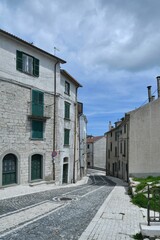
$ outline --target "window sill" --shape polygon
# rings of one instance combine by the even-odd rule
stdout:
[[[47,139],[45,138],[29,138],[29,140],[34,141],[45,141]]]
[[[69,144],[65,144],[62,146],[69,148],[71,146]]]
[[[70,122],[71,120],[69,118],[65,118],[63,119]]]
[[[71,95],[65,92],[63,93],[66,94],[68,96],[69,96]]]

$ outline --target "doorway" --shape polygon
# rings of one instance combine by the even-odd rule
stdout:
[[[17,183],[17,157],[13,154],[8,154],[3,158],[2,175],[2,185],[6,185],[13,184]]]

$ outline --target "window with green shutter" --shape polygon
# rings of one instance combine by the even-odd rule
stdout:
[[[39,59],[38,59],[23,52],[17,50],[16,56],[17,54],[16,62],[16,66],[17,70],[19,70],[20,71],[36,77],[40,76],[39,75]]]
[[[70,117],[70,103],[66,102],[65,103],[65,110],[64,115],[65,119],[68,119],[69,121]]]
[[[42,121],[32,120],[32,139],[43,139],[43,122]]]
[[[32,90],[32,115],[35,116],[43,116],[44,112],[44,93],[36,90]]]
[[[69,140],[70,130],[68,129],[64,129],[64,145],[69,145]]]

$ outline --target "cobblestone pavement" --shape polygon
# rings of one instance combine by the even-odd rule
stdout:
[[[55,189],[37,193],[6,199],[0,201],[0,240],[39,240],[43,239],[48,240],[52,239],[57,240],[63,239],[64,240],[74,240],[78,239],[91,221],[102,204],[114,187],[114,183],[106,177],[101,175],[91,175],[87,184],[70,188],[65,188]]]

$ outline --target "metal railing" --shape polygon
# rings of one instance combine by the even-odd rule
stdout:
[[[160,187],[153,187],[149,185],[148,186],[148,199],[147,216],[148,226],[150,226],[151,222],[160,222]]]
[[[36,104],[32,102],[28,102],[27,105],[27,111],[28,115],[34,116],[45,117],[50,118],[52,113],[52,106],[50,105],[41,104],[40,106],[40,104]]]

